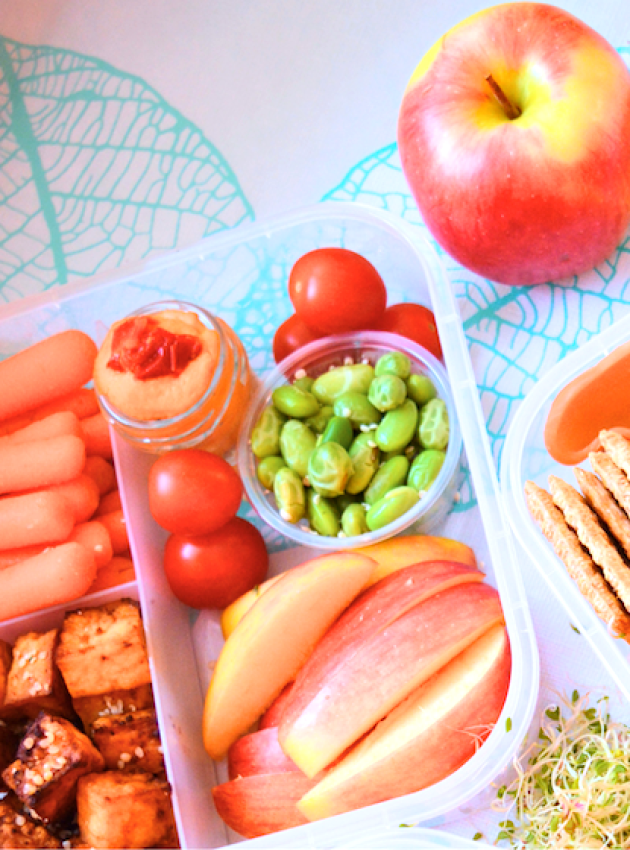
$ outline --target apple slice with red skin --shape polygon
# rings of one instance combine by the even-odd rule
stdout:
[[[414,690],[493,626],[504,621],[500,600],[496,589],[482,583],[470,583],[454,587],[429,597],[392,622],[387,628],[364,640],[359,649],[352,647],[346,660],[336,664],[333,673],[318,687],[304,695],[296,680],[292,693],[293,698],[304,707],[296,717],[286,709],[279,728],[279,740],[284,751],[307,775],[313,777],[384,717]],[[310,663],[316,664],[316,649]],[[324,663],[329,663],[327,651]]]
[[[285,707],[289,699],[293,681],[284,688],[265,712],[261,716],[258,725],[258,729],[261,730],[271,727],[277,727]]]
[[[472,567],[448,561],[432,561],[402,568],[388,575],[376,584],[363,591],[346,610],[321,640],[297,676],[295,685],[284,700],[284,711],[281,704],[280,725],[285,729],[291,726],[307,707],[313,696],[353,654],[362,649],[364,644],[413,607],[429,597],[454,586],[484,581],[484,574]]]
[[[511,658],[507,633],[503,625],[497,625],[468,647],[398,706],[299,802],[298,808],[312,821],[418,791],[447,777],[468,760],[491,731],[502,710],[510,682]]]
[[[250,733],[237,740],[230,748],[228,752],[228,774],[231,781],[239,776],[244,777],[259,774],[265,774],[301,771],[289,757],[285,755],[279,744],[277,727],[267,727],[267,728]]]
[[[282,773],[260,774],[241,777],[216,786],[211,790],[218,814],[229,827],[245,838],[254,838],[308,823],[306,819],[297,808],[297,803],[316,783],[298,771]]]
[[[377,582],[396,570],[419,563],[437,560],[442,560],[461,563],[476,568],[477,564],[475,553],[468,545],[453,539],[427,535],[401,535],[364,547],[360,547],[352,551],[364,554],[374,559],[378,565],[370,578],[368,586]]]

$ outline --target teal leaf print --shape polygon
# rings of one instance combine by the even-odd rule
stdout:
[[[201,132],[141,79],[128,75],[95,58],[46,46],[28,46],[0,36],[0,202],[2,213],[0,232],[0,300],[9,301],[134,261],[187,244],[255,217],[228,163]]]

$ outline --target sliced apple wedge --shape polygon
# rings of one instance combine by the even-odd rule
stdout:
[[[279,723],[285,729],[291,727],[307,707],[316,692],[328,682],[338,668],[346,664],[354,653],[362,649],[366,641],[371,640],[414,606],[433,595],[460,584],[478,583],[484,580],[484,574],[473,568],[462,564],[445,561],[432,561],[402,568],[384,578],[361,593],[344,612],[324,636],[302,668],[290,693],[284,698]]]
[[[297,803],[315,783],[299,772],[287,773],[259,774],[235,779],[214,787],[212,792],[217,812],[227,825],[245,838],[254,838],[307,823],[306,817],[297,809]]]
[[[268,708],[264,711],[259,720],[258,727],[259,730],[271,727],[278,727],[280,719],[289,698],[293,683],[293,681],[286,686],[274,700]]]
[[[492,628],[400,704],[299,802],[297,807],[311,821],[348,811],[420,790],[445,778],[467,761],[490,732],[501,712],[509,685],[511,666],[509,644],[505,628],[499,625]]]
[[[281,574],[270,578],[245,593],[224,609],[221,615],[221,628],[224,640],[228,638],[243,617],[261,595],[265,592],[283,576]]]
[[[203,723],[203,739],[206,750],[213,759],[223,758],[231,744],[249,729],[287,684],[292,681],[316,644],[334,621],[364,587],[376,563],[366,556],[352,553],[336,553],[315,558],[287,572],[255,602],[228,638],[218,659],[205,700]]]
[[[364,554],[375,559],[378,565],[371,578],[370,584],[375,583],[396,570],[422,562],[437,560],[444,560],[462,563],[472,567],[477,567],[477,561],[473,550],[465,544],[453,539],[427,535],[401,535],[369,546],[356,548],[355,552]]]
[[[353,646],[344,662],[336,664],[333,672],[322,684],[306,695],[302,695],[296,681],[291,695],[305,707],[298,716],[282,716],[279,728],[279,740],[284,751],[308,776],[313,777],[367,732],[415,689],[497,623],[504,622],[498,593],[490,586],[480,583],[470,583],[454,587],[429,597],[392,622],[387,628],[366,639],[357,651]]]
[[[291,772],[296,771],[301,772],[297,766],[285,754],[279,744],[277,727],[268,727],[245,735],[233,743],[228,752],[228,774],[230,779],[252,775]]]

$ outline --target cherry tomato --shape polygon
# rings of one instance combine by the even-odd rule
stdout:
[[[177,450],[160,456],[150,469],[148,485],[149,508],[156,522],[172,533],[188,535],[208,534],[221,527],[237,514],[243,495],[243,487],[240,477],[222,457],[202,450],[193,448]]]
[[[423,346],[438,359],[442,359],[442,351],[434,316],[430,310],[422,305],[414,303],[402,303],[389,306],[375,329],[398,334],[414,341]]]
[[[300,320],[295,313],[279,326],[275,333],[273,341],[273,353],[275,362],[278,363],[294,351],[312,341],[319,338],[320,335],[316,334],[312,331]]]
[[[197,609],[204,608],[224,608],[264,580],[268,569],[268,555],[262,535],[250,522],[236,516],[216,531],[206,535],[195,537],[171,534],[167,541],[164,556],[165,575],[174,595],[185,604]]]
[[[386,288],[381,276],[370,262],[355,252],[342,248],[326,248],[312,251],[299,258],[291,270],[289,280],[289,295],[299,318],[314,332],[323,335],[375,328],[385,309],[387,297]]]

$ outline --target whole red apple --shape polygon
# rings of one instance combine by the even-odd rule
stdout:
[[[404,173],[426,224],[438,243],[462,265],[492,280],[513,285],[534,284],[582,273],[605,259],[623,239],[630,221],[630,73],[617,53],[599,34],[570,14],[551,5],[524,2],[493,6],[461,22],[435,44],[416,68],[404,95],[399,116],[398,139]]]

